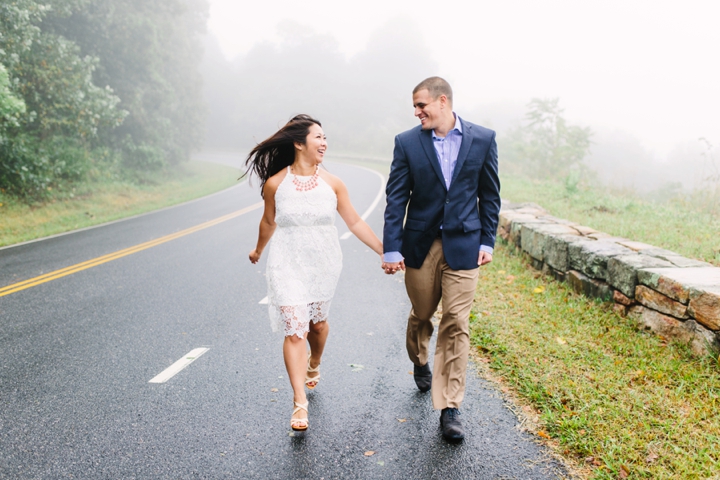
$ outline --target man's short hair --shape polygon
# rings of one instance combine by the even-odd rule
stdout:
[[[414,94],[423,89],[427,89],[430,95],[434,100],[438,98],[442,95],[446,96],[451,106],[453,103],[453,98],[452,89],[449,83],[441,77],[434,76],[425,79],[415,87],[412,93]]]

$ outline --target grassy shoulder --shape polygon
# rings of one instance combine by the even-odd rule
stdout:
[[[597,479],[635,478],[712,478],[720,469],[720,458],[716,447],[720,442],[720,372],[717,359],[694,357],[686,346],[669,342],[658,336],[639,331],[632,320],[617,316],[608,306],[575,294],[567,286],[543,276],[528,266],[521,256],[510,247],[498,245],[493,262],[482,269],[475,309],[471,319],[471,336],[481,365],[488,365],[493,376],[514,392],[527,409],[535,410],[540,420],[538,435],[556,445],[558,452],[575,462],[587,477]]]
[[[141,185],[118,181],[108,181],[80,186],[72,198],[48,202],[37,205],[28,205],[6,198],[0,197],[0,246],[5,246],[103,223],[143,213],[197,198],[229,187],[237,183],[239,173],[238,169],[205,162],[191,161],[181,167],[150,184]]]
[[[613,235],[647,243],[678,252],[685,256],[710,262],[720,266],[720,239],[717,234],[720,229],[720,215],[704,201],[676,200],[659,203],[646,201],[631,193],[611,192],[599,187],[568,189],[562,184],[545,181],[537,181],[520,177],[502,176],[502,197],[513,202],[533,202],[550,211],[552,215],[574,221]]]

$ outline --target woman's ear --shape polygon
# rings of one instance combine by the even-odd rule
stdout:
[[[296,142],[294,142],[294,146],[296,150],[301,151],[302,151],[303,144]]]

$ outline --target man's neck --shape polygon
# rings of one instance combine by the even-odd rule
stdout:
[[[449,117],[446,117],[442,123],[439,127],[433,130],[434,135],[437,137],[442,138],[446,137],[449,132],[455,127],[456,117],[451,111]]]

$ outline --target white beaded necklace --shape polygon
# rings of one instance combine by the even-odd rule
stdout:
[[[292,182],[295,186],[297,191],[308,191],[314,189],[318,185],[319,171],[319,167],[320,166],[316,165],[315,173],[306,180],[300,180],[295,173],[292,172],[292,166],[291,168],[291,172],[293,176]]]

